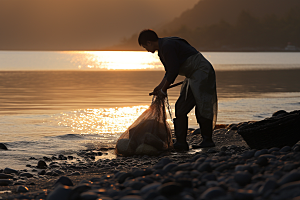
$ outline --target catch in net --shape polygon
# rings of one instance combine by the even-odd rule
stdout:
[[[116,154],[125,156],[138,155],[157,155],[163,151],[169,150],[173,147],[172,136],[171,130],[169,125],[166,120],[165,102],[164,99],[159,98],[155,96],[152,101],[152,103],[148,109],[141,114],[138,118],[120,137],[117,142],[115,150],[116,150]]]

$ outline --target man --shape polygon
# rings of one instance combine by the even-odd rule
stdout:
[[[188,119],[187,114],[196,106],[195,110],[197,121],[200,125],[201,134],[203,141],[198,145],[194,145],[193,148],[197,148],[214,147],[215,145],[212,139],[212,134],[217,115],[217,100],[215,74],[214,70],[210,62],[205,59],[201,53],[200,53],[185,40],[178,37],[171,37],[159,38],[153,30],[148,29],[141,32],[138,39],[138,43],[149,52],[153,53],[158,50],[158,55],[166,71],[165,75],[161,82],[153,91],[153,93],[163,98],[166,98],[167,89],[175,80],[178,75],[182,75],[186,77],[181,89],[180,95],[175,105],[175,119],[173,120],[174,124],[176,140],[174,144],[174,149],[177,151],[189,151],[189,146],[186,140],[188,125]]]

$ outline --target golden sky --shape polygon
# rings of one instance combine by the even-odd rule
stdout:
[[[193,7],[199,0],[0,0],[0,49],[4,50],[20,48],[29,48],[38,49],[42,47],[47,47],[54,50],[56,47],[70,49],[76,48],[99,49],[118,43],[124,38],[136,33],[145,28],[155,28],[179,16],[184,11]]]

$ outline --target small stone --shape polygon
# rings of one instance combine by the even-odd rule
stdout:
[[[269,163],[268,159],[265,157],[259,157],[256,162],[256,164],[258,164],[260,166],[267,166]]]
[[[60,185],[59,186],[55,188],[52,192],[51,191],[47,197],[47,200],[64,200],[69,199],[69,197],[72,191],[68,186],[64,186]]]
[[[118,182],[120,183],[123,183],[124,182],[126,178],[133,176],[132,173],[125,173],[121,174],[118,178]]]
[[[8,174],[13,174],[11,173],[18,174],[19,172],[20,171],[16,170],[9,168],[5,168],[3,172],[3,173]]]
[[[37,168],[42,169],[46,169],[47,167],[47,165],[45,161],[41,160],[39,162],[38,160]]]
[[[99,195],[91,191],[86,191],[88,192],[84,192],[80,194],[80,199],[85,200],[96,200],[99,196]]]
[[[0,179],[11,179],[14,177],[11,175],[0,173]]]
[[[251,174],[248,172],[238,172],[234,175],[234,179],[239,185],[244,186],[251,182],[251,178],[252,178]]]
[[[25,193],[29,191],[29,189],[27,187],[23,186],[18,186],[17,190],[15,191],[18,193]]]
[[[281,148],[280,151],[281,152],[290,152],[292,150],[290,146],[285,146]]]
[[[154,183],[149,184],[143,187],[140,191],[140,192],[142,195],[147,193],[152,190],[156,190],[157,188],[161,186],[161,183],[154,182]]]
[[[236,164],[235,169],[236,172],[241,171],[245,171],[252,172],[252,167],[248,165],[237,165]]]
[[[236,200],[251,200],[253,199],[255,194],[253,190],[248,190],[240,189],[236,191],[234,195],[235,199]]]
[[[72,176],[77,176],[81,175],[81,173],[77,171],[76,172],[72,172],[71,175]]]
[[[45,175],[46,173],[46,171],[45,170],[41,170],[41,171],[37,173],[40,175]]]
[[[264,149],[256,151],[254,155],[255,157],[259,157],[260,155],[267,154],[268,153],[268,149]]]
[[[274,148],[270,148],[268,151],[269,154],[273,152],[276,152],[280,150],[278,147],[272,147]]]
[[[23,177],[23,176],[29,178],[33,177],[34,176],[30,173],[26,172],[24,173],[22,173],[18,176]]]
[[[208,163],[204,163],[202,164],[196,169],[200,172],[205,172],[203,171],[211,172],[212,170],[212,168],[210,164]]]
[[[280,179],[278,183],[280,184],[278,185],[282,185],[290,182],[299,181],[300,179],[300,172],[295,171],[291,171],[291,172],[285,175]]]
[[[259,191],[258,189],[259,194],[264,194],[268,192],[269,191],[273,191],[277,186],[278,185],[276,181],[272,180],[267,180],[259,189]]]
[[[247,151],[242,154],[242,158],[246,159],[250,159],[251,158],[255,155],[256,151],[257,150],[251,150]]]
[[[71,180],[67,177],[66,176],[62,176],[55,182],[54,186],[58,185],[56,184],[61,184],[67,186],[73,186],[73,184]]]
[[[73,160],[75,158],[72,156],[68,156],[67,159],[69,160]]]
[[[140,196],[136,195],[128,195],[123,197],[119,200],[143,200]]]
[[[165,196],[168,196],[175,195],[181,192],[183,188],[181,185],[175,182],[170,182],[166,183],[162,185],[158,188],[159,193]]]
[[[208,200],[217,198],[223,196],[227,195],[226,194],[226,192],[224,191],[225,190],[219,187],[213,187],[206,190],[206,191],[202,193],[201,198],[202,199]]]
[[[161,169],[166,165],[172,162],[173,161],[169,158],[167,157],[163,157],[165,158],[160,159],[158,163],[153,167],[156,169]]]
[[[207,153],[216,153],[217,151],[215,149],[211,148],[209,149],[208,149]]]
[[[0,149],[3,150],[8,150],[8,149],[5,144],[1,143],[0,144]]]
[[[12,179],[0,179],[0,186],[7,186],[12,184],[13,183]]]
[[[171,162],[173,163],[170,163],[164,166],[163,170],[167,172],[170,172],[173,168],[178,166],[178,164]]]

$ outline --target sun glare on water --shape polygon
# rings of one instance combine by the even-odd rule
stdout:
[[[86,109],[74,111],[70,113],[62,113],[58,118],[58,123],[60,126],[71,127],[73,132],[81,134],[111,134],[122,133],[150,106],[139,105],[141,106],[126,107],[108,108],[90,109]]]
[[[112,70],[131,70],[154,69],[162,69],[162,67],[157,54],[152,54],[148,52],[138,51],[85,51],[81,52],[76,52],[77,56],[70,61],[77,65],[79,69],[91,69]]]

